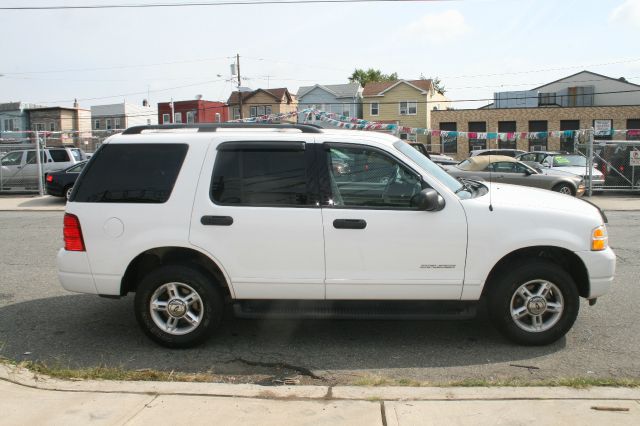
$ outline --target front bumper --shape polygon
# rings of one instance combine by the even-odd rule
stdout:
[[[576,252],[587,268],[589,279],[589,290],[588,299],[593,299],[606,294],[609,290],[614,279],[616,263],[616,255],[609,246],[607,249],[600,251],[586,251]]]

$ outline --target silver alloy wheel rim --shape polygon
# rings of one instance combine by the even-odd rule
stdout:
[[[65,196],[66,200],[69,200],[70,198],[71,193],[73,189],[73,187],[71,187],[67,189]]]
[[[175,282],[171,282],[162,285],[151,295],[149,308],[151,316],[156,326],[166,333],[173,335],[184,335],[190,333],[198,327],[203,319],[204,309],[201,297],[193,288],[184,283]]]
[[[537,279],[525,283],[518,287],[511,298],[510,309],[510,313],[513,320],[518,327],[526,331],[535,333],[547,331],[553,327],[561,318],[564,308],[564,300],[562,294],[557,286],[548,280]]]
[[[567,186],[561,186],[559,192],[563,194],[572,195],[572,193],[571,189]]]

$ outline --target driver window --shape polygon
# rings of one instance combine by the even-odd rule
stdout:
[[[332,147],[327,151],[331,191],[330,203],[336,206],[351,207],[363,207],[405,209],[414,209],[411,199],[422,190],[422,184],[420,178],[394,159],[376,150],[364,147]]]
[[[20,165],[22,159],[23,153],[24,152],[13,152],[8,154],[2,158],[1,163],[2,165],[7,166]]]

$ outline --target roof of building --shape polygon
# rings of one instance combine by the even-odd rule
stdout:
[[[428,91],[432,89],[432,81],[429,79],[424,80],[401,80],[385,82],[372,82],[367,84],[364,88],[363,92],[363,96],[373,96],[380,95],[384,92],[396,86],[401,83],[404,83],[424,92]]]
[[[359,92],[361,88],[360,84],[356,82],[352,83],[333,85],[326,85],[316,84],[312,86],[304,86],[299,88],[297,95],[299,98],[303,97],[310,92],[316,88],[320,88],[332,94],[337,98],[352,98],[356,96]]]
[[[630,82],[625,79],[615,78],[596,73],[586,70],[584,70],[576,73],[542,85],[530,90],[537,90],[546,86],[560,82],[569,79],[578,75],[584,73],[590,74],[599,78],[598,80],[602,79],[616,81],[620,83],[626,84],[637,87],[640,87],[640,85]]]
[[[293,101],[290,93],[287,88],[276,88],[272,89],[257,89],[253,91],[249,92],[241,92],[236,91],[232,92],[226,104],[238,104],[240,99],[238,95],[240,93],[242,94],[242,101],[245,102],[253,96],[260,92],[269,94],[274,97],[274,99],[279,101],[286,97],[289,102]]]
[[[77,111],[79,111],[77,110],[90,112],[90,110],[85,108],[64,107],[62,106],[53,106],[49,107],[44,107],[30,108],[29,111],[36,112],[40,111],[55,110],[62,110]]]

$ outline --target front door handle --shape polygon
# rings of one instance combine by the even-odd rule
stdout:
[[[229,216],[201,216],[201,225],[220,226],[229,226],[233,224],[233,218]]]
[[[367,225],[366,221],[362,219],[334,219],[333,224],[334,228],[339,229],[365,229]]]

